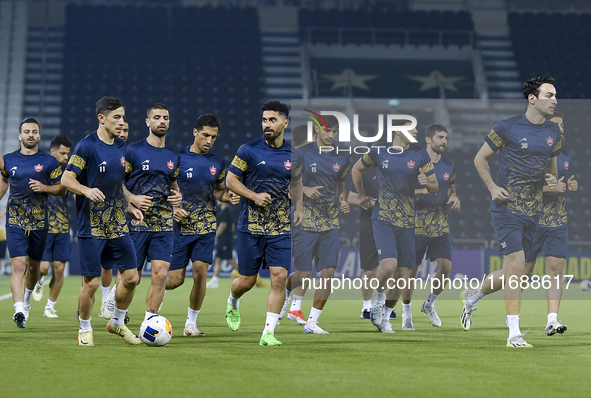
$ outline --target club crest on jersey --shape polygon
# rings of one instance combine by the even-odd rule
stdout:
[[[125,158],[123,157],[121,157],[120,161],[122,166],[125,166]]]
[[[336,173],[337,172],[340,170],[340,165],[338,164],[333,164],[333,169]]]
[[[408,168],[413,169],[415,166],[415,162],[411,160],[412,161],[408,161],[407,164]]]
[[[215,175],[217,170],[215,166],[211,166],[210,169],[210,173],[211,175]]]
[[[168,161],[167,164],[168,168],[172,170],[174,167],[174,163],[172,161]]]
[[[443,177],[445,181],[448,181],[450,177],[449,172],[448,174],[447,172],[443,174]]]
[[[34,170],[37,172],[41,172],[42,171],[44,166],[39,164],[34,166]]]
[[[549,146],[552,146],[554,141],[552,137],[548,137],[547,139],[546,137],[546,141]]]
[[[291,165],[292,165],[291,161],[286,161],[285,160],[284,165],[287,170],[290,170],[291,169]]]
[[[565,169],[568,170],[569,166],[569,162],[567,161],[565,161],[564,164]]]

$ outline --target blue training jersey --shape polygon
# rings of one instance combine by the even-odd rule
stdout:
[[[538,225],[544,227],[559,227],[567,224],[567,213],[565,193],[553,192],[543,192],[543,210]],[[564,177],[563,181],[565,184],[570,176],[567,174],[569,169],[572,157],[571,153],[563,149],[562,149],[557,158],[558,178]]]
[[[226,223],[226,226],[224,230],[217,238],[218,242],[218,246],[233,246],[233,233],[234,221],[230,207],[226,206],[225,208],[221,208],[217,218],[220,224],[222,223]]]
[[[546,119],[543,124],[538,125],[531,123],[523,114],[518,116],[498,122],[487,136],[485,140],[493,151],[500,150],[500,164],[496,184],[500,187],[506,189],[509,195],[508,199],[498,203],[491,201],[491,210],[504,210],[525,216],[539,216],[542,210],[542,191],[545,180],[546,171],[551,158],[558,155],[562,144],[559,127],[554,123]]]
[[[370,152],[361,158],[362,163],[366,168],[375,165],[378,194],[376,203],[373,209],[372,219],[384,221],[398,227],[407,228],[415,228],[414,193],[420,169],[427,177],[434,173],[434,167],[426,150],[412,144],[400,154],[396,148],[391,148],[392,153],[388,153],[387,148],[382,146],[375,146],[370,148]]]
[[[47,229],[47,204],[48,194],[34,192],[29,185],[29,179],[36,180],[46,185],[53,185],[61,180],[62,171],[56,159],[48,153],[40,150],[32,155],[24,155],[18,149],[17,151],[4,155],[4,168],[1,172],[3,178],[8,180],[10,191],[7,208],[6,226],[26,230],[40,230]]]
[[[100,140],[96,131],[84,138],[77,144],[70,159],[66,169],[75,173],[79,182],[87,187],[100,189],[105,196],[105,200],[100,203],[93,202],[83,195],[76,195],[77,221],[77,236],[85,238],[108,239],[114,239],[127,235],[129,231],[126,221],[125,207],[126,203],[123,192],[123,182],[125,174],[125,156],[126,144],[124,140],[118,138],[110,145]]]
[[[256,193],[268,193],[271,197],[271,203],[264,207],[259,207],[252,201],[241,197],[241,209],[238,224],[238,231],[261,235],[285,235],[291,233],[290,218],[290,201],[288,196],[289,186],[291,178],[292,158],[291,146],[285,139],[282,146],[278,148],[273,148],[266,143],[264,136],[240,146],[228,170],[240,178],[242,183],[249,189]]]
[[[216,215],[216,200],[214,194],[215,186],[223,183],[226,173],[224,161],[216,155],[210,152],[206,154],[199,154],[190,151],[190,146],[179,150],[180,162],[180,171],[177,179],[183,198],[182,208],[188,212],[188,216],[179,222],[174,221],[174,232],[186,235],[203,234],[216,232],[217,228]]]
[[[454,163],[441,157],[438,162],[433,164],[439,188],[438,192],[434,194],[420,195],[415,197],[415,234],[428,237],[437,237],[449,233],[448,214],[447,202],[448,200],[448,191],[450,186],[454,185],[456,176]],[[424,188],[417,183],[417,188]]]
[[[318,191],[322,194],[316,199],[311,199],[303,195],[304,220],[298,228],[306,231],[321,232],[339,228],[338,187],[339,183],[344,182],[350,171],[349,153],[339,153],[334,152],[320,154],[316,141],[298,148],[302,170],[301,175],[303,186],[308,187],[323,186]]]
[[[64,233],[69,233],[69,228],[67,204],[67,194],[63,196],[58,196],[48,195],[47,210],[48,208],[48,221],[49,227],[48,232],[53,234]]]
[[[145,138],[128,146],[125,155],[125,186],[133,195],[145,195],[153,197],[150,208],[144,212],[144,219],[142,223],[135,225],[131,223],[131,217],[127,215],[130,231],[149,231],[156,232],[173,230],[173,211],[172,206],[167,200],[170,193],[171,184],[176,180],[179,170],[179,156],[168,147],[158,148],[149,144]]]

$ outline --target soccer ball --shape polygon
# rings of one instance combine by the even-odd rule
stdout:
[[[582,291],[587,291],[591,290],[591,280],[584,280],[580,282],[580,287]]]
[[[165,317],[155,314],[144,320],[140,327],[140,339],[149,346],[164,346],[170,341],[173,332],[171,324]]]

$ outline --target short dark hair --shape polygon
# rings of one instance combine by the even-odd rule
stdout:
[[[57,135],[59,136],[54,137],[52,141],[51,140],[50,148],[53,148],[58,149],[62,144],[64,147],[71,148],[72,144],[70,140],[66,137],[62,135]]]
[[[197,120],[194,128],[200,131],[205,127],[213,127],[218,128],[218,132],[221,128],[221,122],[219,118],[215,115],[211,114],[202,114]]]
[[[335,116],[331,115],[327,115],[322,117],[325,123],[327,128],[331,128],[336,126],[339,127],[338,120]]]
[[[556,117],[564,118],[563,112],[562,114],[560,111],[555,110],[552,116],[551,118],[550,116],[550,119]]]
[[[118,98],[106,96],[99,100],[96,104],[96,113],[97,117],[99,114],[108,115],[110,112],[122,107],[126,108],[122,101]]]
[[[439,124],[430,124],[426,129],[425,133],[425,137],[428,137],[432,139],[437,132],[448,132],[446,128],[443,126]]]
[[[267,111],[275,111],[279,113],[280,115],[286,119],[288,119],[289,115],[289,108],[284,104],[279,101],[275,100],[273,100],[266,103],[260,108],[262,112]]]
[[[537,99],[539,95],[539,89],[541,85],[546,83],[548,84],[555,85],[556,81],[553,77],[549,76],[543,76],[539,77],[535,77],[530,79],[523,84],[523,90],[525,99],[528,99],[529,95],[533,94]]]
[[[303,145],[307,142],[307,125],[303,124],[304,125],[299,125],[292,129],[292,145],[295,147],[299,147]]]
[[[167,106],[161,103],[155,103],[151,105],[150,105],[147,110],[147,117],[149,117],[151,111],[156,109],[165,110],[169,111],[168,110]]]
[[[20,135],[22,125],[28,123],[34,123],[38,125],[40,130],[40,125],[38,121],[34,118],[31,117],[27,118],[26,118],[21,121],[19,127],[19,133]]]

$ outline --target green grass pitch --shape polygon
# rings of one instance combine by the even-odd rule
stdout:
[[[94,347],[78,347],[76,311],[80,277],[68,277],[57,304],[59,319],[48,319],[41,316],[48,292],[46,285],[42,302],[33,302],[27,329],[19,330],[12,320],[13,308],[11,298],[0,301],[0,397],[177,397],[186,396],[209,397],[285,397],[289,396],[348,397],[398,396],[405,397],[546,396],[585,397],[589,396],[589,370],[591,366],[591,321],[589,300],[564,300],[558,317],[570,327],[565,335],[545,336],[546,304],[544,300],[523,301],[521,322],[522,331],[532,328],[525,338],[535,348],[518,350],[505,348],[507,332],[504,322],[504,303],[499,300],[484,300],[478,303],[472,330],[464,333],[459,324],[460,300],[438,300],[436,307],[444,325],[434,329],[420,310],[420,298],[413,303],[415,332],[402,332],[400,319],[393,321],[395,335],[377,333],[369,321],[359,319],[361,300],[329,300],[319,323],[330,335],[303,335],[302,327],[286,319],[276,328],[276,335],[285,345],[281,347],[260,347],[258,343],[265,319],[267,289],[255,288],[241,299],[242,326],[238,332],[231,332],[225,322],[225,305],[230,281],[222,278],[219,289],[209,289],[197,325],[207,335],[203,338],[182,337],[192,279],[178,289],[167,293],[161,314],[171,321],[174,331],[172,341],[163,348],[133,347],[105,331],[106,320],[97,317],[101,296],[93,309]],[[143,278],[130,309],[131,329],[137,333],[144,314],[148,278]],[[9,277],[0,278],[0,296],[9,292]],[[302,309],[308,314],[312,301],[306,300]]]

